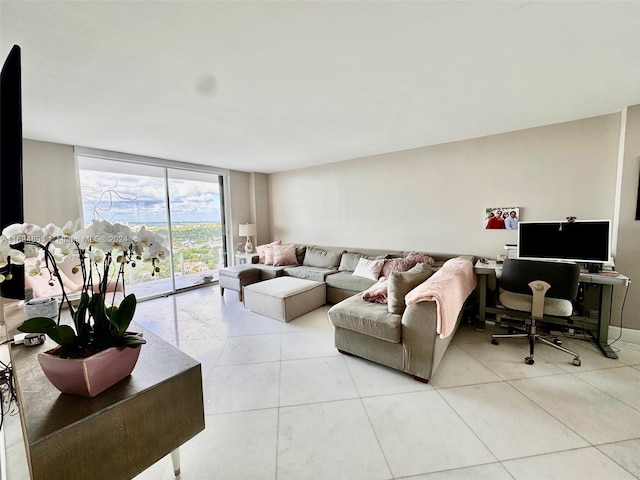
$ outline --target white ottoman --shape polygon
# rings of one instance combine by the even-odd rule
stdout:
[[[326,283],[292,277],[284,276],[245,286],[244,291],[244,304],[250,311],[261,314],[280,321],[288,322],[325,304],[326,298]]]

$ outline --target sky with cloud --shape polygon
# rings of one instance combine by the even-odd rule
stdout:
[[[79,173],[84,221],[89,224],[92,219],[100,219],[112,222],[124,222],[132,224],[148,224],[167,223],[165,184],[164,178],[158,177],[106,172],[81,169]],[[177,179],[169,178],[171,216],[173,224],[188,223],[219,223],[221,218],[219,187],[218,183],[188,179]]]

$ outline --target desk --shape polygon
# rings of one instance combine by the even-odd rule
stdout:
[[[142,331],[147,342],[142,348],[140,356],[132,375],[95,397],[87,398],[60,393],[45,377],[37,360],[37,353],[52,348],[55,344],[50,340],[37,347],[12,346],[10,350],[25,445],[31,478],[35,480],[91,480],[132,478],[171,452],[175,471],[179,472],[178,447],[204,429],[204,416],[201,369],[200,363],[150,332],[136,325],[136,330]],[[22,321],[22,311],[17,302],[5,302],[3,313],[9,339],[16,333],[16,328]]]
[[[597,319],[578,317],[570,317],[574,321],[573,325],[566,323],[557,323],[566,326],[583,328],[592,335],[595,341],[606,357],[614,359],[619,358],[608,344],[608,333],[611,311],[613,286],[626,286],[630,283],[630,279],[624,275],[611,276],[589,273],[580,273],[579,283],[595,285],[599,288],[599,314]],[[495,274],[500,271],[501,265],[492,260],[482,264],[479,260],[474,267],[479,281],[479,321],[476,330],[483,331],[487,313],[498,315],[510,315],[512,311],[504,308],[488,307],[486,297],[488,276]]]

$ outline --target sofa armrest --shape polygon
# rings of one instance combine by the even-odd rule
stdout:
[[[415,372],[415,375],[427,379],[431,377],[435,345],[438,335],[436,331],[437,319],[437,309],[434,301],[423,301],[406,307],[402,317],[402,341],[405,352],[404,359],[404,368],[408,371]]]

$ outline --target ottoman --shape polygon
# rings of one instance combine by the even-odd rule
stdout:
[[[284,276],[257,283],[247,286],[244,290],[244,301],[245,307],[252,311],[286,323],[325,304],[326,294],[326,287],[324,283],[310,280]]]
[[[260,270],[259,270],[248,265],[239,265],[235,266],[227,267],[219,270],[219,284],[221,296],[224,295],[224,289],[230,289],[238,292],[240,301],[243,301],[243,288],[246,286],[260,281]]]

